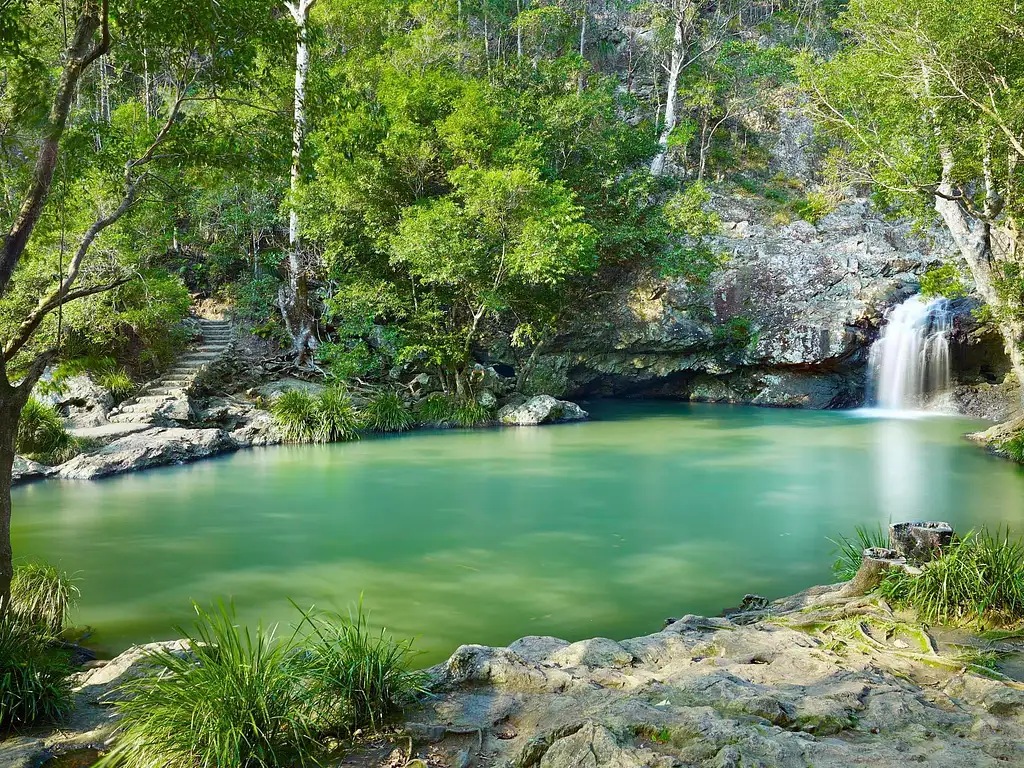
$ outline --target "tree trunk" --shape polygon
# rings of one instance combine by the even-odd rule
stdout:
[[[587,0],[583,0],[579,42],[579,54],[581,61],[581,67],[578,79],[578,93],[581,94],[586,86],[586,76],[583,67],[586,61],[585,56],[585,47],[588,7]]]
[[[663,174],[667,156],[669,138],[677,123],[676,106],[678,90],[678,79],[683,67],[685,50],[683,29],[684,21],[681,14],[675,20],[668,78],[668,87],[665,108],[665,114],[663,128],[659,138],[659,149],[651,163],[650,172],[656,176]]]
[[[292,340],[292,352],[298,356],[299,364],[304,366],[316,348],[315,322],[309,306],[307,277],[300,259],[300,245],[298,229],[298,212],[295,202],[301,180],[301,161],[306,131],[305,97],[309,66],[308,27],[309,14],[316,0],[300,0],[287,4],[297,28],[292,157],[290,188],[288,280],[278,293],[279,305],[287,332]]]
[[[0,433],[0,617],[7,611],[10,602],[11,584],[13,576],[13,556],[11,538],[12,505],[11,500],[12,476],[16,440],[21,412],[38,375],[30,378],[17,387],[10,384],[5,371],[6,365],[0,361]]]
[[[946,147],[940,150],[943,167],[942,181],[935,194],[935,208],[947,226],[959,251],[966,261],[976,286],[983,299],[995,310],[999,329],[1004,339],[1005,348],[1018,381],[1024,384],[1024,323],[1011,317],[1005,317],[1006,301],[1000,294],[995,283],[995,263],[1003,255],[1013,255],[1016,245],[1016,237],[1012,231],[1000,229],[969,215],[956,199],[955,189],[951,181],[954,165],[953,153]],[[994,238],[997,245],[1002,247],[993,248]]]

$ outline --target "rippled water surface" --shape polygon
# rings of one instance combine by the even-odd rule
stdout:
[[[94,482],[41,482],[14,489],[16,557],[43,557],[79,574],[81,595],[77,619],[96,628],[92,643],[111,653],[131,643],[177,636],[172,626],[190,622],[190,603],[232,598],[244,620],[289,623],[296,615],[288,600],[344,610],[363,594],[373,622],[417,639],[425,663],[440,659],[461,643],[505,644],[525,634],[626,637],[658,630],[664,616],[718,612],[751,592],[777,597],[830,579],[831,545],[826,539],[861,524],[920,518],[948,520],[961,530],[984,522],[1024,532],[1024,471],[967,445],[960,436],[980,425],[956,418],[874,419],[847,414],[663,403],[593,403],[594,422],[533,429],[431,432],[324,447],[283,447],[246,451],[214,460]]]

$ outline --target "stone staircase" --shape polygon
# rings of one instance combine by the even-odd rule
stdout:
[[[111,423],[132,424],[143,424],[173,421],[188,421],[190,414],[187,392],[198,374],[207,366],[222,356],[229,348],[231,341],[230,321],[199,319],[202,336],[200,345],[191,349],[158,379],[145,385],[135,397],[129,399],[110,412],[108,419]]]

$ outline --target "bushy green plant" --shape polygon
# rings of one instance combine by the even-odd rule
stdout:
[[[492,421],[494,415],[492,410],[473,399],[459,399],[455,402],[451,417],[452,423],[457,426],[467,428],[486,425]]]
[[[41,563],[28,563],[15,566],[11,589],[11,609],[16,620],[40,633],[55,637],[60,635],[64,628],[75,599],[79,593],[70,576],[65,572],[53,566]]]
[[[836,547],[834,552],[837,556],[832,568],[837,577],[843,580],[850,580],[856,575],[862,563],[863,557],[863,550],[869,548],[888,548],[889,544],[888,532],[880,524],[874,529],[861,526],[856,526],[854,536],[849,538],[842,534],[836,539],[829,539]]]
[[[19,425],[16,448],[19,453],[39,462],[50,465],[60,464],[72,458],[80,452],[78,443],[65,427],[62,418],[53,406],[30,397],[22,411]]]
[[[302,390],[290,390],[279,395],[271,404],[271,413],[285,441],[301,443],[318,443],[337,442],[358,439],[361,420],[347,391],[338,386],[331,386],[316,396]]]
[[[365,426],[373,430],[383,432],[401,432],[411,429],[415,423],[415,419],[406,406],[404,400],[398,392],[392,390],[379,393],[368,402],[363,411],[363,415]]]
[[[880,591],[892,604],[914,607],[925,621],[938,623],[976,623],[980,625],[1001,626],[1024,621],[1024,545],[1018,540],[1011,540],[1008,532],[998,532],[994,536],[982,530],[970,532],[947,548],[942,557],[926,564],[919,575],[910,575],[900,571],[891,571],[882,582]]]
[[[197,618],[192,631],[184,633],[190,649],[187,654],[161,650],[150,654],[147,661],[166,670],[163,674],[142,676],[123,685],[124,698],[118,706],[122,715],[120,735],[111,751],[97,765],[127,768],[194,768],[198,766],[237,768],[308,765],[319,750],[304,682],[304,655],[298,652],[294,636],[283,640],[260,626],[254,633],[236,623],[233,609],[222,606],[209,613],[196,607]]]
[[[283,440],[297,443],[312,442],[316,416],[316,409],[314,397],[304,390],[295,389],[286,391],[277,396],[270,405],[270,410]]]
[[[126,399],[134,393],[136,389],[136,385],[126,370],[122,367],[117,367],[97,373],[97,382],[100,386],[109,391],[118,403]]]
[[[421,423],[431,425],[447,424],[452,418],[455,406],[453,399],[446,395],[439,393],[432,393],[418,406],[417,415]]]
[[[427,680],[424,673],[408,669],[413,654],[410,641],[396,641],[383,629],[378,633],[370,631],[361,602],[355,614],[346,617],[336,614],[306,614],[304,619],[310,630],[304,648],[309,671],[309,688],[311,705],[322,731],[346,738],[358,729],[379,729],[386,719],[411,702],[416,694],[423,691]]]
[[[361,418],[354,406],[348,392],[340,386],[332,386],[323,391],[315,400],[316,418],[313,433],[313,442],[321,443],[346,441],[358,439],[361,425]]]
[[[58,722],[66,717],[70,710],[72,702],[69,676],[72,670],[69,652],[51,647],[43,636],[30,625],[10,614],[0,621],[0,731],[49,722]]]

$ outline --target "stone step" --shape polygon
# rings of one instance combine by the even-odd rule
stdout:
[[[147,395],[160,396],[184,396],[184,389],[176,386],[161,386],[159,387],[155,387],[147,391]]]

